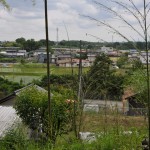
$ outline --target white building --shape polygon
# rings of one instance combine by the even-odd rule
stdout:
[[[140,55],[140,61],[144,64],[148,63],[147,62],[147,57],[146,52],[141,52]],[[148,62],[150,65],[150,52],[148,52]]]
[[[7,57],[26,57],[27,55],[27,54],[26,50],[7,50],[5,51],[1,51],[0,54],[1,54]]]
[[[113,51],[113,47],[107,47],[103,46],[102,48],[101,46],[101,51],[102,53],[106,53],[106,54]]]
[[[87,54],[87,60],[89,60],[92,64],[94,62],[96,58],[96,54]]]
[[[72,59],[72,62],[71,62],[71,58],[70,60],[61,60],[57,61],[57,65],[61,67],[71,67],[71,63],[72,63],[72,68],[73,67],[78,67],[79,65],[79,59]],[[82,60],[82,67],[88,67],[92,64],[88,61],[90,60]]]

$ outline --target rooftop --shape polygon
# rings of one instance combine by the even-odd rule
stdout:
[[[18,119],[19,121],[19,118],[16,113],[15,109],[12,107],[0,106],[0,137],[4,136],[4,135],[15,123],[15,121],[16,123]]]

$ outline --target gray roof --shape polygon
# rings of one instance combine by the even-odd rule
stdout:
[[[18,117],[14,108],[12,107],[0,106],[0,137],[4,136],[7,131],[15,124],[15,122],[19,121],[19,117]]]
[[[48,91],[43,88],[39,86],[34,84],[29,84],[31,85],[28,85],[22,88],[15,91],[11,94],[1,99],[0,100],[0,104],[12,99],[17,95],[18,95],[23,91],[31,87],[35,87],[38,91],[46,92]],[[52,96],[53,96],[52,92],[51,95]]]
[[[30,87],[34,87],[38,90],[43,92],[47,92],[48,91],[43,88],[39,86],[34,84],[30,84],[30,85],[24,87],[18,90],[14,91],[15,93],[15,95],[19,95],[21,91],[22,92],[24,90],[29,88]]]

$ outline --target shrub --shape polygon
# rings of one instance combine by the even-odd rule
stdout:
[[[48,103],[47,92],[39,91],[35,88],[34,87],[30,87],[22,92],[18,97],[15,104],[15,107],[19,116],[20,116],[24,123],[29,126],[32,130],[37,132],[41,132],[40,136],[45,139],[48,139],[47,135],[48,136],[50,131],[48,109]],[[51,135],[51,140],[55,143],[57,136],[62,134],[63,133],[67,132],[70,127],[70,124],[72,124],[72,118],[74,114],[73,107],[74,109],[74,104],[72,100],[69,102],[65,100],[69,99],[73,99],[74,96],[72,91],[71,90],[63,89],[58,93],[53,91],[53,95],[51,99],[51,110],[52,114],[51,123],[52,130]]]

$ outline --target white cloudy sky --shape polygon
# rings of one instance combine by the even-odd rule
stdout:
[[[93,17],[103,21],[104,20],[108,21],[109,23],[126,36],[131,39],[138,40],[142,39],[138,35],[129,28],[127,28],[125,24],[121,23],[115,16],[113,16],[103,9],[104,8],[99,7],[93,3],[93,0],[48,0],[49,32],[49,39],[56,41],[56,34],[57,36],[56,28],[60,29],[59,30],[59,40],[67,40],[67,34],[65,29],[65,25],[66,25],[68,32],[70,40],[78,40],[95,41],[99,40],[91,36],[92,35],[96,36],[106,41],[122,41],[124,39],[109,30],[105,27],[100,25],[100,24],[90,20],[82,15],[85,15]],[[8,40],[12,41],[20,37],[25,37],[23,38],[29,39],[33,38],[36,40],[43,39],[45,38],[44,19],[44,0],[34,0],[37,2],[33,7],[31,0],[7,0],[11,7],[11,11],[9,12],[4,9],[5,8],[0,7],[0,41]],[[120,14],[133,25],[134,25],[137,30],[142,33],[139,27],[135,18],[127,13],[126,14],[122,8],[112,4],[107,1],[109,0],[97,0],[97,2],[104,2],[108,6],[115,10]],[[143,0],[133,0],[140,11],[143,11],[142,7]],[[118,0],[118,1],[126,2],[122,0]],[[130,1],[126,0],[127,4]],[[147,0],[148,3],[150,0]],[[88,36],[85,34],[88,33]]]

